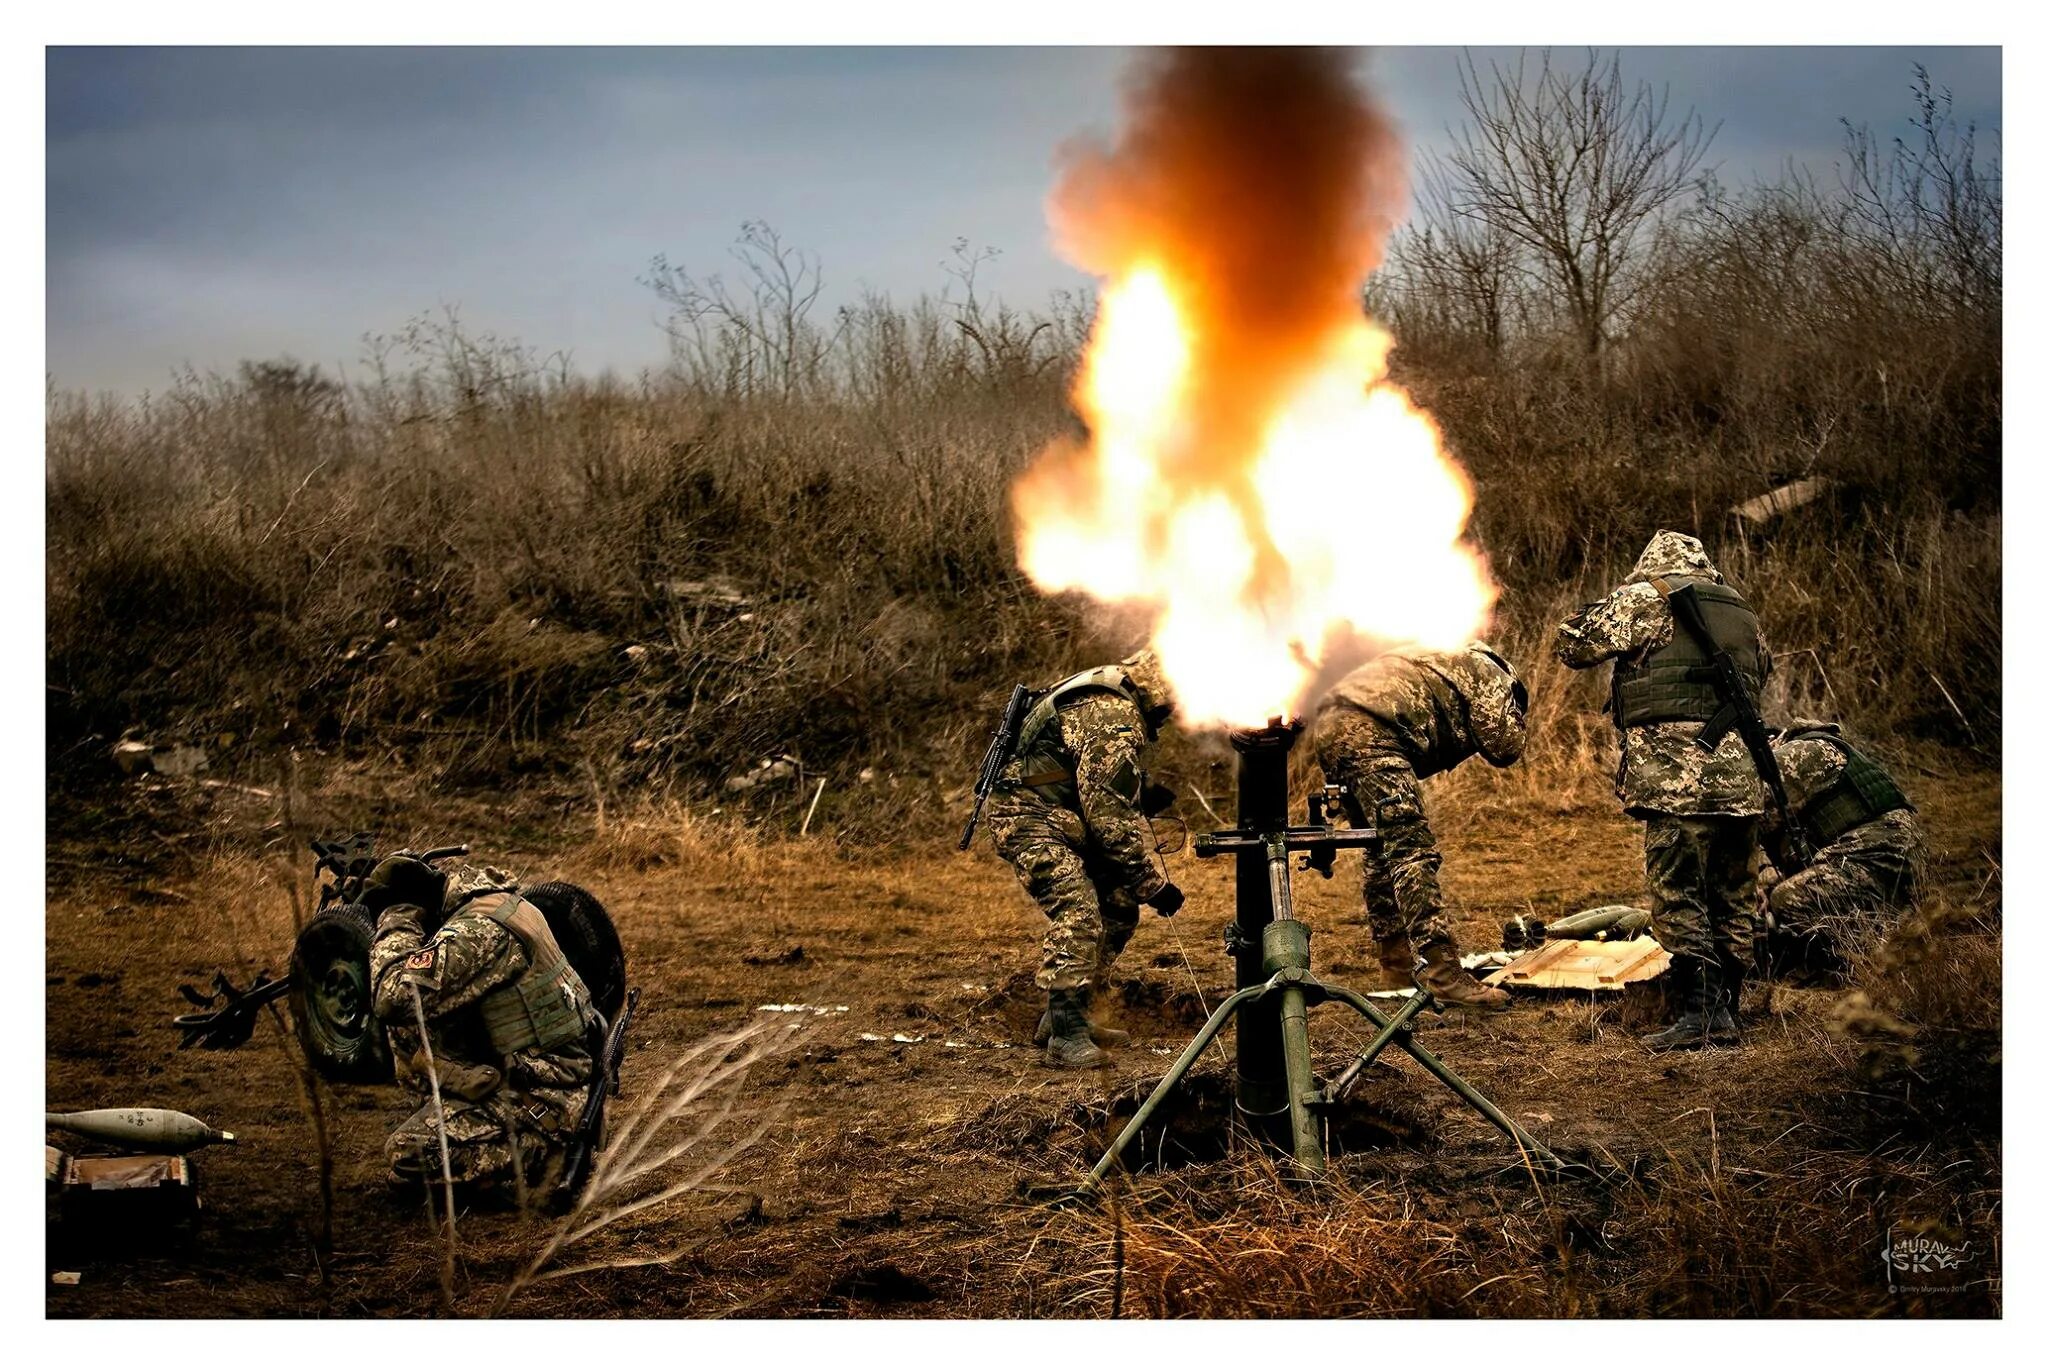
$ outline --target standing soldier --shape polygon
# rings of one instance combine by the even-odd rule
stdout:
[[[1383,654],[1342,679],[1318,706],[1314,734],[1317,759],[1327,782],[1342,784],[1347,816],[1354,826],[1374,826],[1381,840],[1366,850],[1365,901],[1367,919],[1384,968],[1451,1004],[1488,1009],[1507,1007],[1508,993],[1479,983],[1461,964],[1458,948],[1444,915],[1438,876],[1441,860],[1421,802],[1419,779],[1448,770],[1477,753],[1497,768],[1517,762],[1525,748],[1527,692],[1506,659],[1481,642],[1453,652],[1404,647]]]
[[[416,859],[394,855],[371,871],[363,901],[378,916],[370,961],[374,1008],[389,1040],[398,1080],[420,1104],[390,1137],[385,1148],[394,1182],[440,1181],[443,1135],[451,1174],[456,1184],[510,1182],[520,1189],[546,1193],[558,1182],[563,1157],[594,1079],[602,1022],[539,909],[519,896],[517,881],[493,868],[470,864],[443,873]]]
[[[1672,979],[1681,1006],[1677,1022],[1645,1040],[1652,1049],[1688,1048],[1719,1041],[1739,1042],[1740,987],[1749,968],[1758,917],[1754,862],[1766,792],[1760,759],[1731,718],[1744,706],[1751,708],[1771,664],[1757,619],[1740,594],[1725,582],[1695,537],[1662,529],[1652,538],[1624,583],[1603,599],[1581,609],[1558,627],[1557,656],[1567,667],[1581,670],[1614,660],[1611,706],[1622,744],[1616,788],[1626,812],[1642,822],[1654,935],[1672,957]],[[1710,643],[1680,624],[1667,597],[1689,588]],[[1717,659],[1730,662],[1746,698],[1727,697],[1714,672]]]
[[[1868,947],[1912,903],[1925,855],[1925,838],[1914,808],[1888,773],[1863,751],[1851,745],[1833,723],[1797,719],[1773,741],[1793,819],[1813,851],[1805,861],[1789,848],[1783,825],[1773,812],[1766,812],[1762,829],[1764,849],[1780,877],[1768,891],[1760,956],[1774,969],[1809,967],[1827,976],[1840,973],[1846,953]]]
[[[1174,696],[1153,652],[1146,650],[1116,664],[1076,674],[1037,697],[1023,719],[1013,753],[990,793],[986,818],[997,851],[1014,866],[1021,883],[1050,920],[1036,982],[1049,996],[1041,1033],[1050,1065],[1075,1068],[1101,1066],[1108,1060],[1097,1044],[1123,1042],[1122,1032],[1090,1025],[1090,997],[1134,932],[1142,903],[1170,917],[1185,899],[1160,868],[1151,834],[1140,757],[1174,709]]]

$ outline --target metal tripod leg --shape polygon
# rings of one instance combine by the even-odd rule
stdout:
[[[1365,1071],[1386,1047],[1393,1042],[1397,1034],[1408,1027],[1412,1021],[1432,1000],[1425,992],[1417,991],[1384,1026],[1361,1054],[1327,1088],[1325,1093],[1328,1104],[1340,1104],[1349,1094]]]
[[[1074,1198],[1084,1197],[1094,1190],[1173,1088],[1178,1085],[1200,1056],[1215,1039],[1232,1014],[1243,1004],[1266,993],[1273,983],[1266,982],[1241,989],[1223,1001],[1140,1107],[1127,1122],[1093,1169],[1073,1193]]]
[[[1374,1042],[1375,1048],[1384,1048],[1389,1039],[1397,1043],[1429,1072],[1514,1141],[1535,1163],[1551,1173],[1564,1171],[1566,1164],[1410,1035],[1398,1034],[1393,1022],[1363,996],[1348,989],[1325,983],[1323,988],[1329,997],[1350,1005],[1383,1031]],[[1411,1019],[1426,1000],[1426,993],[1419,990],[1401,1014]]]

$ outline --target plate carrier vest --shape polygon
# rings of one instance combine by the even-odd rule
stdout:
[[[1725,703],[1715,689],[1710,672],[1711,658],[1689,632],[1674,619],[1672,639],[1632,660],[1616,661],[1612,685],[1612,708],[1616,725],[1623,729],[1661,722],[1710,722]],[[1759,622],[1741,595],[1729,586],[1700,578],[1672,576],[1658,582],[1664,596],[1692,585],[1708,631],[1718,647],[1729,652],[1753,697],[1762,685],[1761,642]]]
[[[1143,702],[1121,666],[1109,665],[1082,672],[1059,683],[1036,700],[1020,725],[1014,763],[1019,773],[1009,785],[1036,788],[1050,801],[1073,808],[1078,802],[1072,756],[1065,752],[1057,725],[1058,712],[1088,694],[1106,691],[1125,698],[1144,716]],[[1145,722],[1147,741],[1154,739],[1149,720]]]
[[[503,1057],[529,1048],[550,1049],[572,1042],[587,1041],[598,1018],[585,986],[561,950],[540,910],[515,892],[503,892],[486,905],[480,897],[463,910],[493,920],[517,938],[528,955],[528,966],[520,978],[486,994],[477,1005],[493,1049]]]
[[[1914,808],[1886,771],[1852,747],[1832,725],[1788,730],[1781,741],[1816,740],[1829,744],[1843,756],[1847,767],[1840,777],[1807,800],[1800,808],[1797,819],[1816,849],[1832,843],[1852,830],[1894,810]]]

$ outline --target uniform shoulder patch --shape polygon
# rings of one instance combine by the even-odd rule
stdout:
[[[436,961],[437,952],[435,948],[429,947],[413,953],[404,961],[403,968],[412,971],[424,971],[430,969]]]

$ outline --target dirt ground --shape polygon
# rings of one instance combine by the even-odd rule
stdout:
[[[284,807],[264,794],[160,781],[53,808],[46,927],[49,1109],[158,1104],[192,1112],[241,1139],[197,1154],[206,1205],[191,1235],[166,1245],[52,1245],[50,1267],[82,1278],[46,1291],[51,1316],[381,1316],[484,1312],[545,1236],[545,1226],[504,1208],[464,1208],[453,1277],[420,1192],[387,1189],[379,1149],[403,1110],[391,1087],[320,1086],[333,1163],[331,1250],[322,1259],[318,1147],[288,1040],[274,1022],[237,1052],[180,1051],[169,1027],[180,983],[283,967],[308,875],[305,836],[376,827],[395,839],[471,839],[494,863],[591,887],[616,917],[643,1000],[628,1061],[626,1107],[691,1043],[748,1024],[798,1025],[782,1051],[755,1064],[728,1129],[765,1124],[759,1139],[696,1190],[632,1215],[550,1264],[612,1263],[524,1288],[507,1312],[544,1315],[1053,1316],[1145,1311],[1103,1272],[1123,1236],[1102,1211],[1058,1212],[1031,1201],[1033,1183],[1074,1181],[1230,983],[1220,937],[1231,910],[1227,861],[1172,860],[1189,905],[1170,923],[1146,914],[1105,1013],[1135,1036],[1107,1071],[1073,1074],[1044,1069],[1030,1045],[1037,918],[993,853],[954,854],[936,842],[892,858],[838,854],[824,837],[764,845],[714,822],[639,816],[593,839],[591,818],[466,804],[429,825],[415,802],[330,796]],[[1826,1026],[1842,992],[1779,986],[1758,1002],[1748,1047],[1671,1057],[1643,1050],[1636,1002],[1532,997],[1498,1018],[1426,1020],[1427,1043],[1548,1143],[1620,1165],[1754,1176],[1759,1195],[1817,1163],[1881,1158],[1894,1179],[1846,1192],[1858,1238],[1917,1211],[1916,1175],[1996,1160],[1996,1134],[1972,1148],[1813,1099],[1848,1075],[1847,1045]],[[1450,1241],[1442,1286],[1380,1312],[1688,1313],[1719,1302],[1647,1291],[1616,1197],[1544,1190],[1511,1170],[1501,1137],[1399,1055],[1375,1069],[1341,1131],[1347,1140],[1323,1199]],[[1502,918],[1531,908],[1539,917],[1641,896],[1637,829],[1607,805],[1558,802],[1445,816],[1445,882],[1466,948],[1497,948]],[[1924,1194],[1992,1240],[1988,1277],[1950,1300],[1888,1296],[1876,1241],[1843,1257],[1841,1279],[1753,1286],[1737,1302],[1772,1313],[1996,1313],[1996,1170]],[[1215,1160],[1131,1178],[1119,1200],[1258,1221],[1262,1206],[1239,1185],[1258,1159],[1224,1154],[1222,1048],[1199,1068],[1194,1101],[1169,1117],[1168,1161]],[[2001,835],[1996,773],[1908,775],[1934,835],[1942,895],[1995,900]],[[1571,1271],[1543,1271],[1544,1299],[1501,1300],[1487,1287],[1487,1232],[1558,1214],[1586,1229]],[[1357,986],[1372,975],[1352,854],[1332,881],[1298,877],[1300,915],[1316,928],[1315,970]],[[1333,1071],[1366,1036],[1350,1013],[1324,1006],[1311,1019],[1319,1064]]]

